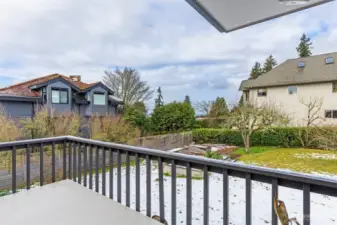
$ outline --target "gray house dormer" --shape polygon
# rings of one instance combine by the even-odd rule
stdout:
[[[6,88],[0,89],[0,104],[7,115],[13,118],[30,117],[34,116],[37,106],[43,106],[53,110],[55,116],[57,116],[67,112],[73,112],[78,114],[82,117],[90,117],[96,115],[102,116],[109,115],[115,115],[117,110],[117,106],[124,103],[121,100],[114,96],[114,92],[109,88],[100,82],[88,84],[81,81],[81,76],[66,76],[58,74],[53,74],[48,76],[47,76],[21,83]]]

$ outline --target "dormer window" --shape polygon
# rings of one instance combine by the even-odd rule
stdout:
[[[94,105],[106,105],[106,98],[104,93],[96,92],[95,92],[93,96],[93,101]]]
[[[305,62],[299,62],[297,66],[299,68],[304,68],[305,66]]]
[[[325,59],[325,63],[328,64],[333,64],[334,63],[334,59],[331,57],[329,57]]]
[[[293,95],[291,94],[296,94],[297,92],[297,86],[289,86],[288,89],[288,94]]]
[[[52,92],[51,90],[52,96],[52,104],[67,104],[69,103],[68,94],[68,89],[56,88],[52,88]]]

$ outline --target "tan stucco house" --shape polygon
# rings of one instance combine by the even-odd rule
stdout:
[[[316,106],[315,110],[318,110],[317,115],[322,117],[314,122],[318,125],[332,125],[337,124],[337,53],[328,53],[325,54],[302,58],[292,59],[287,60],[269,72],[264,74],[253,80],[245,80],[241,82],[240,89],[243,93],[244,103],[248,103],[256,105],[268,104],[272,104],[277,107],[289,116],[292,125],[303,126],[307,120],[308,114],[308,107],[304,105],[316,101]]]

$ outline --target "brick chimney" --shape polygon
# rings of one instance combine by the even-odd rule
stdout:
[[[79,75],[72,75],[68,77],[70,77],[70,79],[72,79],[73,81],[80,82],[81,82],[81,76]]]

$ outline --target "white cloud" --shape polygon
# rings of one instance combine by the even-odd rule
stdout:
[[[314,53],[336,51],[337,31],[337,17],[334,13],[337,3],[331,3],[255,26],[227,34],[221,34],[212,27],[183,0],[130,0],[126,1],[112,0],[48,0],[0,0],[0,77],[12,77],[14,82],[53,73],[81,74],[84,80],[93,81],[101,78],[107,68],[130,66],[140,70],[142,78],[148,81],[152,87],[162,86],[166,101],[182,100],[186,94],[191,95],[192,100],[213,99],[217,96],[224,96],[231,101],[239,99],[237,89],[241,80],[246,78],[255,61],[262,62],[269,54],[273,54],[280,63],[288,58],[297,57],[295,48],[302,33],[314,34]],[[328,27],[327,32],[322,32],[322,25]]]

